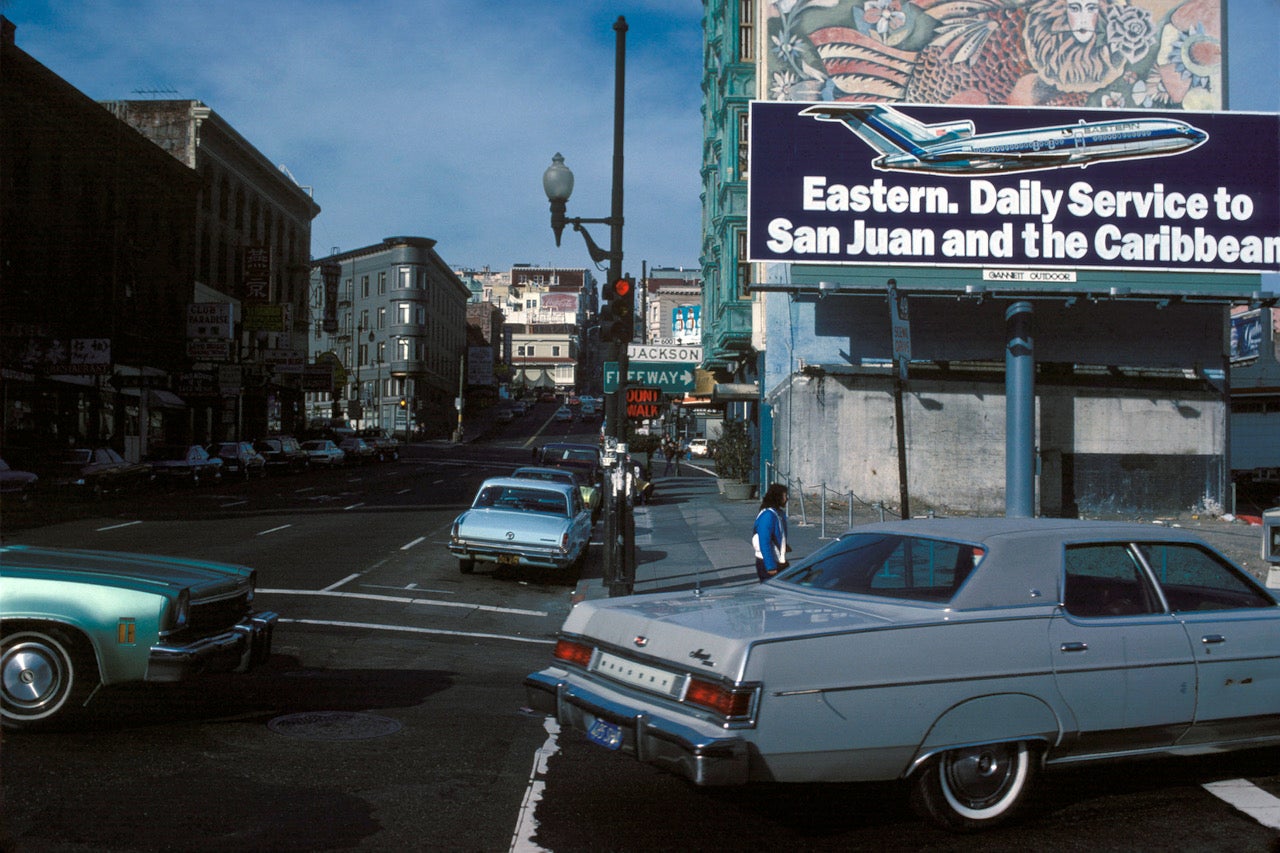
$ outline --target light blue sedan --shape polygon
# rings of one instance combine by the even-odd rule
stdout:
[[[591,514],[577,484],[510,477],[488,479],[481,485],[470,509],[459,515],[452,525],[449,549],[458,558],[461,572],[472,573],[477,562],[490,562],[498,565],[578,570],[586,556],[592,527]]]
[[[1096,761],[1164,755],[1194,755],[1280,744],[1280,605],[1256,580],[1185,530],[1144,525],[1045,519],[923,519],[858,527],[768,581],[706,590],[583,601],[569,611],[550,666],[525,678],[529,703],[603,747],[622,751],[706,785],[907,780],[916,809],[949,829],[967,830],[996,825],[1018,814],[1040,769]]]

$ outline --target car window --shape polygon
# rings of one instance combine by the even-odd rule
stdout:
[[[1193,544],[1181,543],[1140,543],[1138,548],[1158,581],[1172,611],[1216,610],[1244,608],[1275,607],[1275,603],[1236,569],[1210,552]]]
[[[561,493],[546,490],[506,486],[491,486],[481,490],[476,499],[475,506],[528,511],[564,516],[568,514],[565,497]]]
[[[887,597],[943,602],[950,600],[983,556],[984,550],[973,545],[942,540],[887,534],[848,534],[778,577],[783,581],[814,588]]]
[[[1064,606],[1069,614],[1085,617],[1124,616],[1160,612],[1161,608],[1132,548],[1127,543],[1100,543],[1069,546],[1065,549]]]

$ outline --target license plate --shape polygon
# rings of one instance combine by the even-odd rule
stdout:
[[[588,739],[597,744],[612,750],[618,750],[622,744],[622,731],[619,726],[602,719],[596,719],[590,726],[587,732]]]
[[[511,554],[499,554],[496,562],[500,565],[519,565],[520,561],[519,555]]]

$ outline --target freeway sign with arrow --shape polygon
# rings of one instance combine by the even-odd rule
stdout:
[[[648,362],[640,361],[632,361],[628,363],[627,384],[661,388],[664,393],[678,394],[692,391],[694,387],[694,371],[697,363],[691,362],[683,363],[663,361]],[[617,391],[619,383],[619,371],[617,362],[605,362],[603,366],[603,384],[605,393],[612,393]]]

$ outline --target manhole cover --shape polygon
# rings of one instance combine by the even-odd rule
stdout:
[[[393,719],[365,713],[319,711],[291,714],[274,718],[268,722],[268,728],[277,733],[292,737],[315,740],[340,741],[376,738],[396,733],[401,729],[401,723]]]

